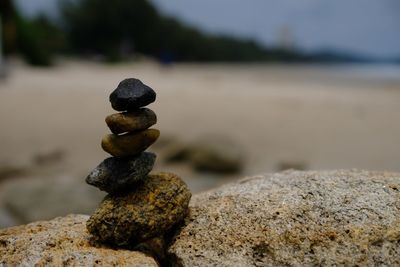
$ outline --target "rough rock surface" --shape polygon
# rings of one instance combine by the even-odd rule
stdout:
[[[276,174],[255,176],[207,193],[196,195],[190,205],[190,215],[185,221],[186,225],[173,240],[168,252],[175,265],[182,266],[331,266],[335,265],[350,266],[400,266],[400,174],[351,170],[345,171],[307,172],[289,171]]]
[[[123,194],[106,196],[100,206],[90,218],[87,223],[87,227],[90,233],[99,241],[120,246],[129,245],[134,245],[147,240],[164,234],[183,219],[187,214],[191,194],[185,183],[176,174],[164,173],[150,175],[134,190]]]
[[[107,116],[105,120],[107,124],[111,131],[115,134],[122,134],[120,133],[131,132],[146,129],[157,123],[157,117],[155,113],[151,110],[147,108],[142,108],[137,110],[128,112],[118,113]]]
[[[84,215],[70,215],[66,217],[60,217],[50,221],[40,221],[26,225],[9,228],[0,231],[0,266],[139,266],[159,266],[154,259],[140,252],[124,250],[122,249],[116,250],[105,247],[95,247],[90,242],[90,236],[87,231],[85,226],[88,216]]]
[[[110,101],[114,110],[120,111],[134,110],[147,105],[155,101],[156,97],[156,93],[148,86],[142,83],[139,79],[130,78],[124,80],[120,82],[117,88],[111,93],[110,97]]]
[[[111,193],[125,190],[136,183],[146,178],[148,173],[152,170],[156,157],[155,153],[143,152],[137,156],[122,158],[111,157],[106,159],[101,163],[87,176],[86,181],[89,184],[99,188],[101,190]]]
[[[160,134],[159,130],[155,129],[146,129],[148,130],[121,135],[109,134],[104,137],[101,144],[103,150],[116,157],[124,157],[137,155],[145,150],[157,140]]]

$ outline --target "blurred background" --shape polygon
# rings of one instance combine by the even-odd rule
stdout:
[[[114,113],[107,98],[122,79],[129,77],[139,78],[157,91],[157,101],[149,106],[157,113],[161,138],[150,149],[158,154],[155,170],[175,172],[185,180],[194,194],[246,176],[289,169],[319,170],[356,168],[400,172],[400,2],[396,0],[339,0],[335,1],[313,0],[256,0],[248,2],[237,0],[172,0],[168,1],[154,0],[1,0],[0,8],[0,228],[73,213],[91,213],[105,194],[84,183],[85,176],[108,155],[100,148],[100,139],[109,131],[104,121],[105,116]]]

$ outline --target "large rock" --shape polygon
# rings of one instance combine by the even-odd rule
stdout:
[[[122,249],[116,250],[105,247],[93,246],[90,242],[90,237],[86,230],[85,224],[88,218],[86,215],[70,215],[66,217],[60,217],[50,221],[42,221],[33,223],[26,225],[0,230],[0,266],[139,266],[159,266],[154,259],[140,252],[124,250]]]
[[[186,218],[186,224],[172,242],[168,252],[174,264],[181,266],[330,266],[334,265],[355,266],[400,266],[400,175],[383,172],[352,171],[304,172],[296,171],[267,175],[255,176],[210,192],[194,196],[191,205],[190,217]]]

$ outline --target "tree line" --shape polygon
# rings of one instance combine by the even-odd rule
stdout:
[[[29,63],[36,65],[51,65],[54,55],[60,54],[78,56],[96,56],[106,61],[119,61],[128,59],[135,55],[143,55],[155,58],[165,63],[186,61],[207,62],[227,62],[303,61],[311,59],[300,53],[278,49],[268,49],[251,40],[246,40],[225,36],[213,36],[186,25],[176,19],[163,15],[147,0],[95,0],[63,1],[60,8],[61,19],[57,24],[42,15],[32,19],[24,18],[14,6],[11,0],[2,0],[0,7],[0,13],[3,23],[4,49],[6,54],[19,53],[23,55]]]

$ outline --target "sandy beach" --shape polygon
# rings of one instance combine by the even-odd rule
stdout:
[[[302,163],[309,169],[317,170],[358,168],[372,170],[400,171],[400,123],[400,80],[368,74],[356,68],[342,68],[295,65],[207,65],[185,64],[172,66],[167,68],[150,62],[118,65],[101,65],[93,63],[67,61],[51,69],[35,69],[19,64],[12,64],[8,79],[0,82],[0,137],[1,143],[0,162],[27,162],[36,154],[56,150],[66,151],[60,171],[71,173],[76,176],[85,177],[89,171],[108,155],[101,150],[99,143],[102,137],[108,130],[104,122],[105,116],[114,112],[108,101],[109,94],[121,80],[127,77],[136,77],[157,90],[157,101],[150,106],[158,115],[157,128],[161,130],[161,142],[173,138],[185,141],[190,141],[205,135],[227,136],[243,148],[246,160],[244,172],[222,179],[193,173],[188,167],[180,164],[164,164],[161,155],[157,161],[156,170],[175,171],[186,179],[194,191],[201,191],[238,177],[260,173],[277,171],[281,163]]]

